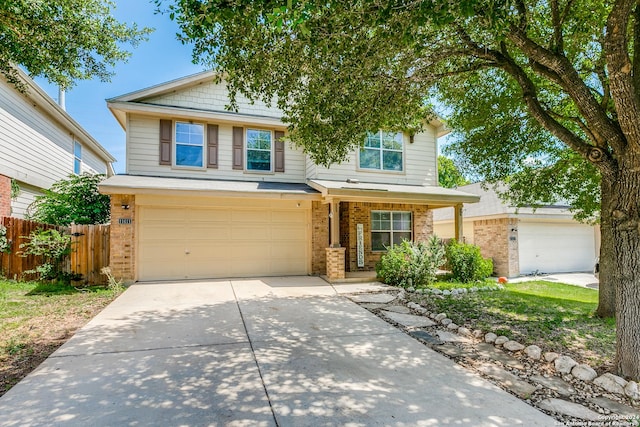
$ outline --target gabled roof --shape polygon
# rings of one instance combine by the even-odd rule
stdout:
[[[131,92],[105,100],[109,103],[114,102],[133,102],[152,97],[154,97],[191,87],[205,82],[209,82],[214,80],[217,74],[215,71],[205,71],[169,81]]]
[[[504,216],[536,215],[541,217],[547,215],[561,216],[569,219],[574,217],[566,204],[559,203],[554,205],[541,207],[536,209],[527,207],[517,208],[506,203],[499,197],[495,189],[490,187],[487,189],[482,188],[483,183],[476,183],[463,186],[456,188],[464,192],[474,194],[480,197],[480,202],[469,205],[465,205],[463,213],[464,218],[468,219]],[[434,211],[433,218],[434,222],[443,221],[453,221],[453,211],[449,209],[439,209]]]
[[[166,94],[186,89],[200,84],[214,81],[218,75],[216,71],[209,70],[176,79],[114,97],[106,100],[109,108],[123,128],[126,130],[126,117],[123,109],[143,110],[140,108],[131,107],[131,105],[125,107],[126,104],[138,103],[143,104],[144,100],[160,96]],[[429,125],[433,126],[436,130],[437,137],[441,137],[448,134],[450,131],[440,117],[435,117],[429,121]],[[171,114],[171,107],[161,106],[155,106],[156,112]],[[263,116],[251,116],[252,119],[280,119],[278,118]],[[174,114],[176,110],[184,110],[184,108],[173,108]],[[228,112],[223,112],[229,114],[242,115],[236,113]],[[144,105],[144,109],[149,109],[149,105]],[[211,113],[221,114],[222,112],[216,111]]]
[[[108,175],[114,174],[112,162],[117,160],[92,136],[75,120],[33,80],[22,70],[16,67],[17,73],[19,78],[26,87],[28,92],[25,95],[44,111],[53,117],[53,119],[71,132],[78,141],[93,151],[103,160],[108,164],[109,171]]]

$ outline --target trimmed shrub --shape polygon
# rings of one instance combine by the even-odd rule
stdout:
[[[408,287],[412,286],[414,287],[423,286],[435,282],[437,269],[443,263],[445,252],[442,242],[436,236],[432,236],[428,242],[412,242],[405,240],[400,244],[394,246],[384,255],[376,266],[376,271],[378,278],[387,284],[394,286]]]
[[[490,276],[493,271],[493,263],[491,259],[482,257],[479,247],[474,245],[462,243],[452,240],[446,247],[446,253],[447,263],[453,275],[453,279],[464,283],[468,283],[474,281],[483,280]]]

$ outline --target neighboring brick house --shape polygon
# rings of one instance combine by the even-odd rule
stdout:
[[[517,209],[504,203],[493,189],[483,189],[481,183],[459,187],[459,190],[480,196],[480,203],[465,206],[463,228],[465,241],[479,246],[483,256],[492,258],[494,262],[494,271],[499,275],[511,277],[527,274],[592,271],[599,252],[600,240],[599,226],[576,222],[566,205],[557,204],[536,209],[528,208]],[[439,209],[434,211],[434,231],[441,238],[454,238],[454,222],[452,209]]]
[[[432,208],[454,205],[459,213],[463,203],[478,201],[477,196],[437,187],[437,139],[444,131],[440,121],[432,121],[423,132],[415,135],[374,132],[369,135],[362,150],[351,154],[347,161],[327,168],[313,163],[305,153],[281,140],[287,131],[279,110],[261,103],[238,99],[239,112],[225,111],[228,100],[225,85],[215,83],[213,72],[205,72],[107,100],[108,105],[127,135],[127,174],[111,177],[100,185],[101,192],[112,195],[111,268],[115,275],[128,281],[174,279],[318,274],[336,281],[350,272],[373,270],[386,246],[403,239],[424,240],[432,233]]]
[[[38,195],[42,194],[42,189],[47,189],[55,182],[67,177],[73,173],[89,172],[113,175],[112,162],[116,160],[66,112],[31,79],[22,70],[17,70],[19,79],[25,85],[26,93],[19,92],[14,85],[6,81],[4,77],[0,79],[0,216],[24,217],[28,207]],[[12,183],[20,189],[16,197],[11,197]]]

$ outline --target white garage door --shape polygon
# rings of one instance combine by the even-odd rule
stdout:
[[[246,206],[199,207],[189,206],[140,206],[138,214],[138,280],[153,280],[236,277],[308,274],[310,261],[309,208],[286,202],[282,208],[271,206],[252,206],[248,201]]]
[[[589,271],[593,269],[595,258],[595,244],[594,227],[581,224],[519,222],[518,229],[519,266],[521,274],[529,274],[534,272],[547,273]]]

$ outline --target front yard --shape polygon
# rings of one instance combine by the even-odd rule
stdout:
[[[41,284],[30,282],[17,282],[0,279],[0,397],[8,390],[36,367],[71,336],[121,293],[121,289],[111,289],[103,287],[94,287],[77,289],[72,286]]]
[[[598,300],[598,294],[596,290],[575,286],[543,281],[533,281],[515,284],[506,284],[503,291],[468,293],[460,296],[439,298],[431,295],[410,294],[410,298],[432,312],[445,312],[457,325],[464,325],[471,329],[480,329],[509,337],[526,345],[535,344],[539,346],[545,351],[553,351],[570,356],[582,363],[587,363],[601,371],[610,369],[615,353],[615,321],[611,319],[600,319],[593,316]],[[451,282],[438,282],[434,286],[443,289],[451,289]]]

